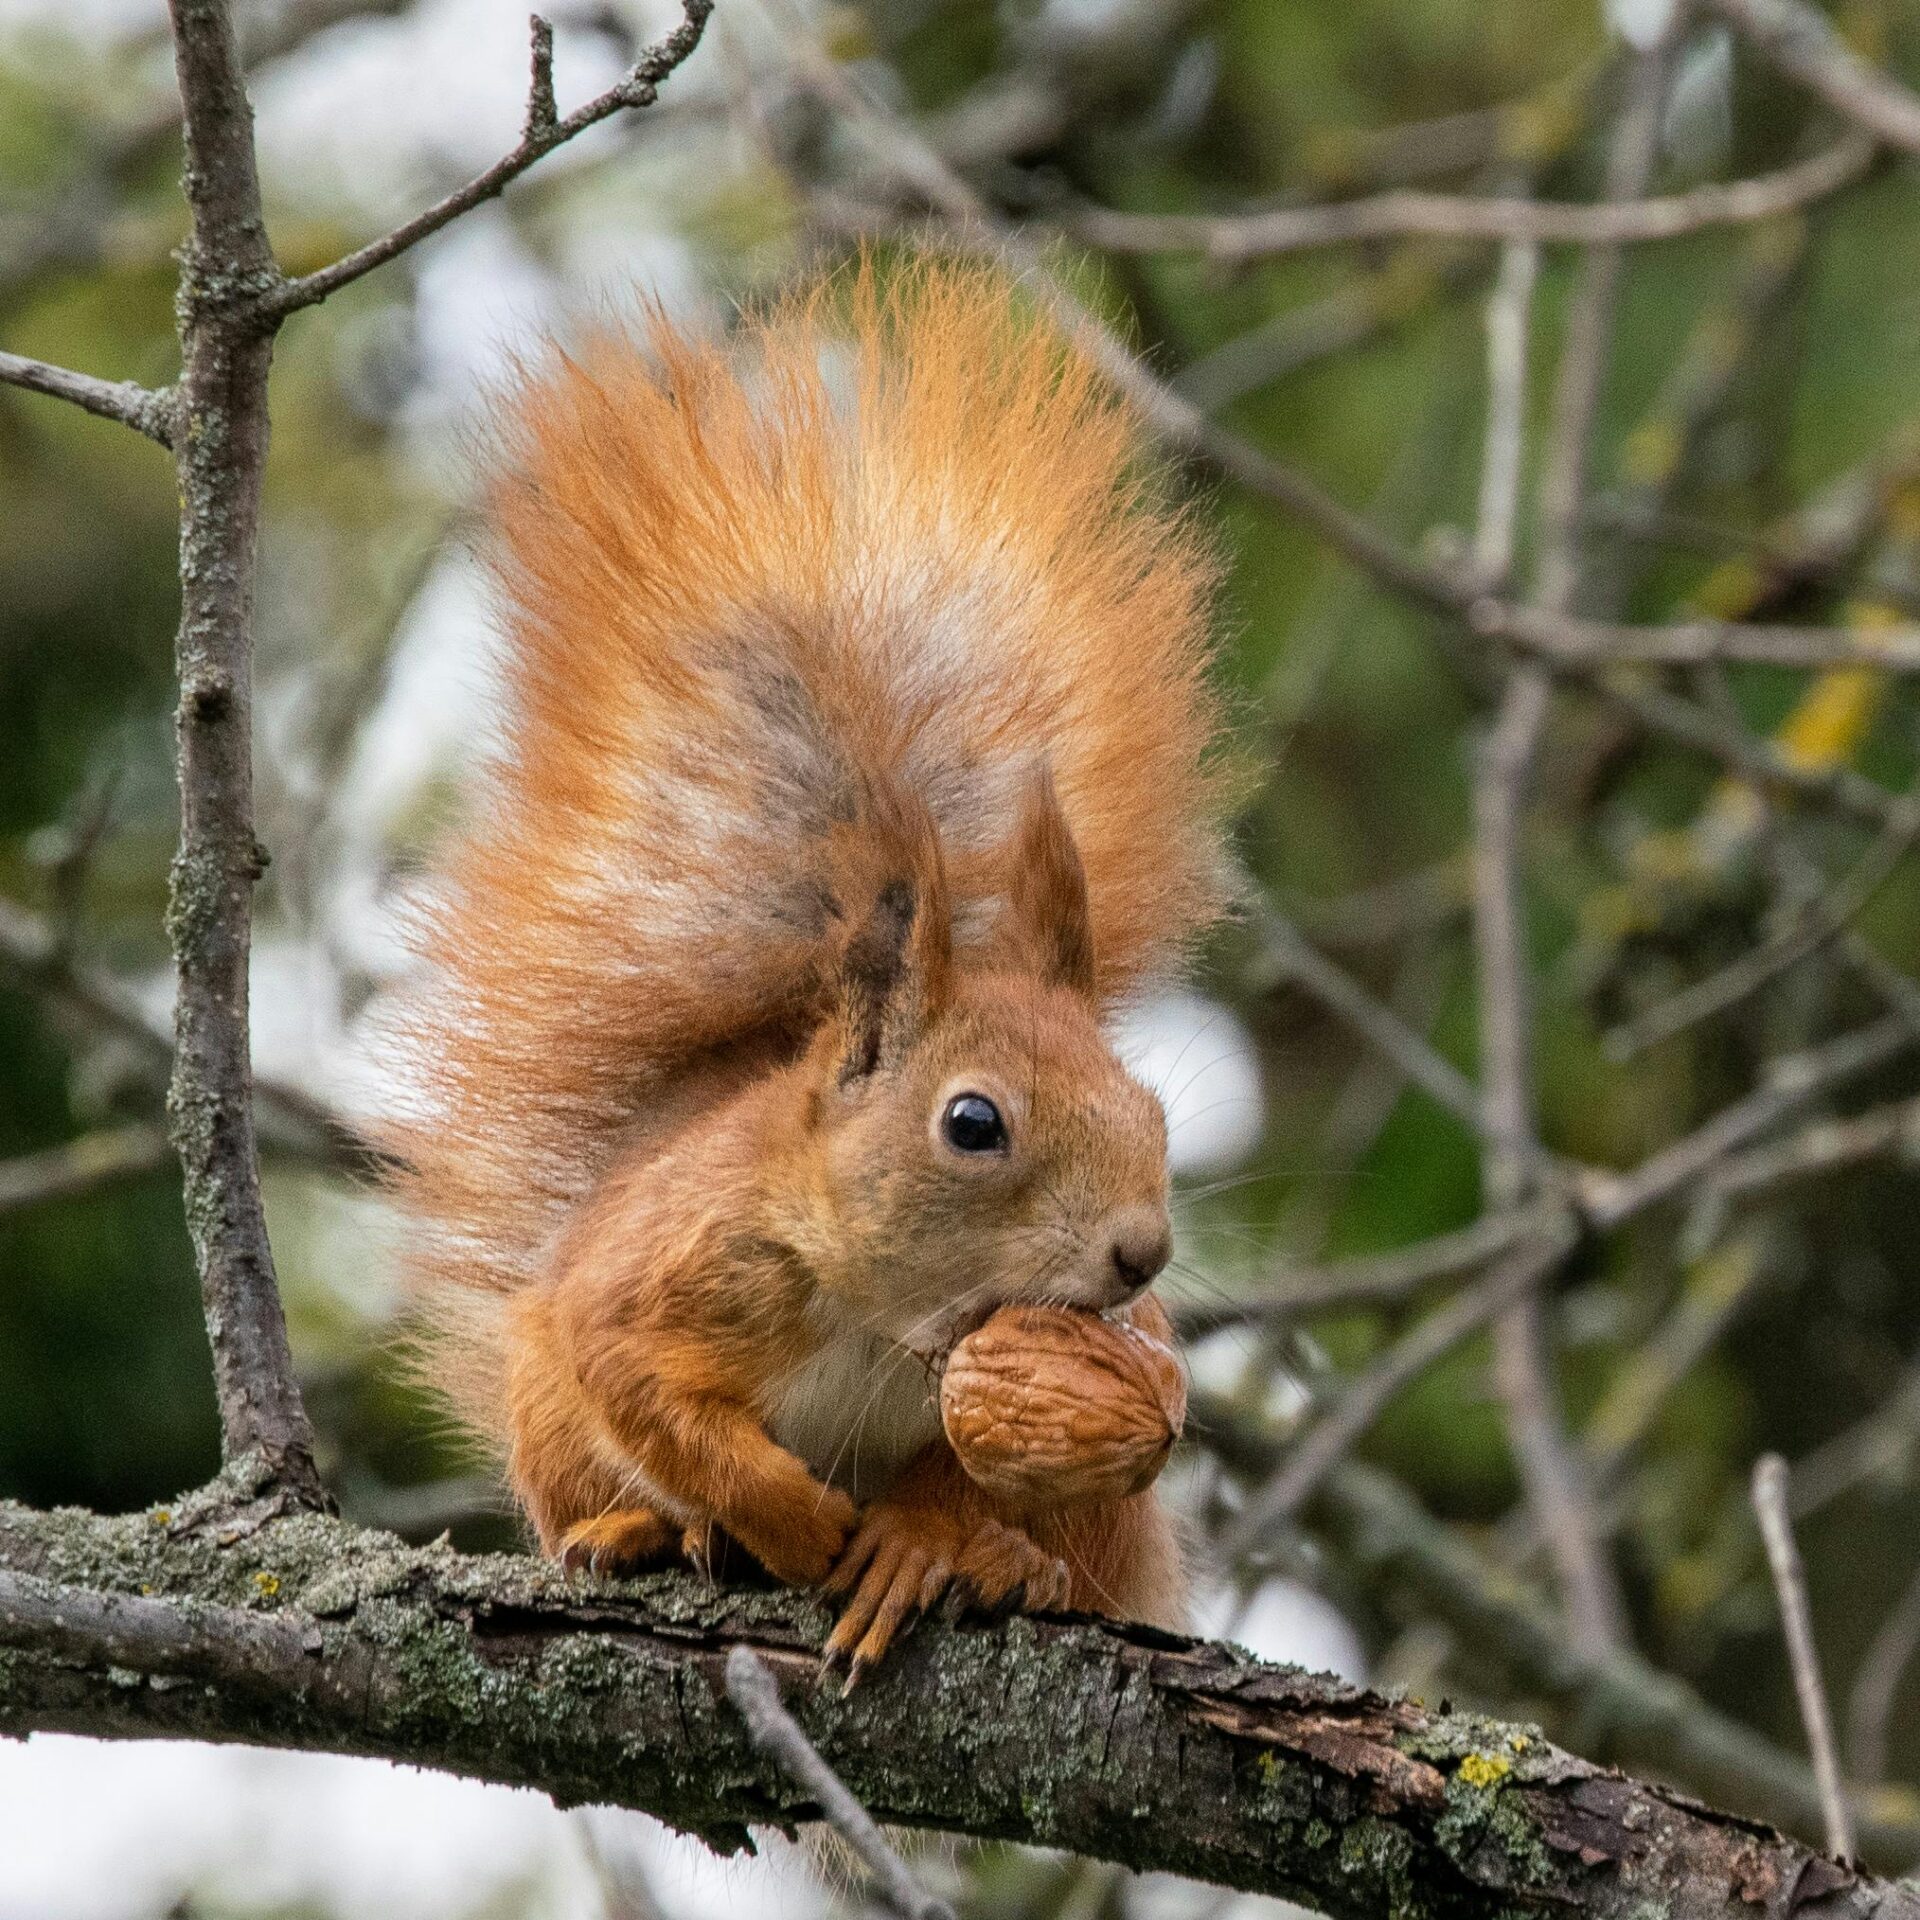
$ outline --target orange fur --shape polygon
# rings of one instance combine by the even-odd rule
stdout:
[[[968,1494],[927,1417],[926,1356],[1001,1299],[1108,1299],[1110,1222],[1165,1210],[1164,1123],[1100,1038],[1101,1013],[1174,965],[1226,898],[1204,654],[1210,565],[1184,520],[1156,502],[1138,423],[1081,356],[989,270],[923,263],[887,284],[872,270],[780,302],[724,346],[691,342],[655,316],[637,339],[609,333],[530,372],[506,408],[491,520],[508,644],[502,737],[421,927],[421,969],[394,1021],[414,1101],[390,1127],[429,1378],[469,1429],[507,1453],[511,1477],[549,1550],[627,1564],[730,1537],[782,1580],[816,1581],[877,1527],[911,1534],[964,1512],[983,1543],[912,1549],[927,1582],[943,1556],[981,1598],[1014,1592],[1169,1615],[1178,1560],[1154,1503],[1021,1529]],[[1005,1164],[982,1170],[942,1145],[940,1103],[979,1083],[1015,1124]],[[826,1445],[865,1380],[879,1414]]]

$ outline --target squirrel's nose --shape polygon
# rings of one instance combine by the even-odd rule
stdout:
[[[1167,1265],[1173,1252],[1170,1225],[1164,1209],[1143,1206],[1123,1210],[1112,1218],[1109,1225],[1110,1259],[1117,1278],[1129,1295],[1144,1289]]]

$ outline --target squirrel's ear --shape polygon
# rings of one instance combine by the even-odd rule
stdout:
[[[868,786],[861,819],[851,836],[874,862],[863,911],[853,925],[841,955],[837,985],[842,1085],[896,1062],[947,1002],[951,967],[951,909],[941,850],[932,820],[918,798],[895,784]]]
[[[1000,939],[1023,969],[1090,998],[1094,994],[1095,970],[1090,908],[1084,869],[1055,788],[1050,768],[1042,761],[1024,792],[1018,824],[1003,852],[1002,889],[1006,904]]]

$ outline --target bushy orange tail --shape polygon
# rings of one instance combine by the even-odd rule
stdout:
[[[785,1051],[805,1037],[829,934],[831,846],[871,782],[904,783],[932,814],[954,875],[960,949],[986,929],[991,903],[967,895],[968,868],[1010,833],[1037,762],[1049,765],[1087,874],[1100,995],[1112,1002],[1165,968],[1219,910],[1227,885],[1210,757],[1218,715],[1204,676],[1211,564],[1189,525],[1157,498],[1138,423],[1078,352],[992,269],[924,263],[884,282],[871,268],[774,306],[722,345],[691,342],[659,318],[548,359],[509,400],[493,503],[494,565],[508,624],[504,732],[421,930],[421,963],[395,1027],[415,1105],[390,1130],[420,1303],[438,1332],[428,1372],[482,1434],[500,1418],[496,1316],[614,1151],[689,1082],[739,1056]]]

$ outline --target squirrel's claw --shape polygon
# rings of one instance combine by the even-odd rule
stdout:
[[[897,1637],[946,1590],[953,1577],[953,1565],[945,1554],[896,1535],[886,1538],[865,1556],[865,1573],[826,1645],[823,1658],[827,1671],[847,1670],[843,1694],[851,1693],[867,1672],[882,1659]]]
[[[822,1654],[824,1672],[846,1671],[845,1691],[849,1693],[916,1619],[939,1600],[954,1579],[955,1559],[950,1524],[922,1509],[881,1506],[868,1511],[826,1583],[830,1592],[850,1596]]]

